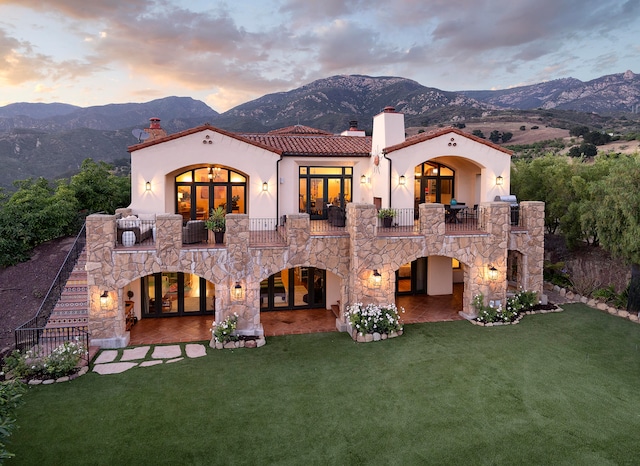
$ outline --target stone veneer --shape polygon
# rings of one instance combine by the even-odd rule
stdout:
[[[336,321],[337,328],[342,331],[348,329],[344,313],[350,303],[358,302],[384,304],[395,302],[395,272],[402,265],[421,257],[444,256],[455,258],[464,264],[464,296],[463,313],[468,316],[475,316],[471,303],[473,295],[481,293],[488,299],[506,300],[506,264],[508,247],[523,254],[523,276],[528,290],[542,293],[542,277],[544,241],[544,204],[540,202],[521,202],[522,228],[516,231],[510,227],[510,209],[507,203],[483,203],[485,233],[445,235],[444,208],[443,204],[421,204],[419,208],[419,235],[378,236],[376,210],[372,204],[347,204],[347,224],[344,234],[311,235],[309,214],[287,214],[286,228],[281,229],[286,237],[286,245],[252,247],[249,242],[249,216],[245,214],[228,214],[224,247],[196,247],[182,244],[182,216],[173,214],[157,214],[156,219],[156,238],[154,246],[116,247],[116,216],[95,214],[87,217],[87,266],[90,309],[89,322],[92,344],[104,347],[122,347],[128,344],[129,336],[125,328],[124,297],[123,288],[133,281],[157,272],[176,272],[193,273],[215,284],[216,322],[235,312],[239,315],[238,331],[241,335],[264,336],[260,320],[260,282],[278,271],[299,266],[311,266],[327,270],[340,278],[340,314]],[[245,291],[242,300],[232,300],[230,292],[238,281]],[[492,282],[487,276],[489,263],[498,269],[499,278]],[[376,287],[371,279],[373,268],[382,273],[382,284]],[[101,303],[100,296],[105,289],[109,295],[106,303]],[[118,212],[125,216],[131,213],[128,208]]]

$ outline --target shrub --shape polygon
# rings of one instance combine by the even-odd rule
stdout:
[[[25,391],[25,385],[18,381],[13,380],[0,383],[0,465],[6,459],[14,457],[12,453],[8,452],[4,443],[17,427],[15,415],[15,411],[23,401],[22,396]]]
[[[476,310],[478,314],[476,320],[483,323],[504,322],[512,322],[516,320],[520,314],[529,310],[537,303],[537,296],[535,292],[527,291],[519,291],[515,296],[507,298],[506,306],[503,309],[502,304],[496,306],[488,305],[484,306],[484,298],[483,294],[479,294],[473,297],[472,305]]]
[[[393,304],[389,304],[381,306],[370,304],[363,307],[362,303],[356,303],[351,306],[348,306],[346,315],[354,329],[361,335],[373,333],[390,333],[394,331],[399,331],[403,329],[400,319],[398,308]],[[404,312],[404,308],[400,308],[400,312]]]
[[[23,353],[18,350],[13,351],[10,355],[5,358],[4,371],[15,378],[24,379],[43,377],[59,378],[74,373],[82,356],[86,354],[86,350],[82,344],[76,341],[68,341],[57,347],[48,355],[43,355],[41,347],[36,347]]]
[[[236,312],[234,314],[225,318],[222,322],[216,323],[214,321],[214,325],[212,328],[212,334],[216,342],[222,343],[223,344],[232,341],[236,341],[240,338],[235,333],[237,328],[238,316]]]

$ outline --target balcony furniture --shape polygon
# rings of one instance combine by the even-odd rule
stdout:
[[[134,243],[141,243],[147,239],[152,238],[155,221],[142,220],[135,216],[128,216],[128,217],[117,220],[117,240],[119,244],[123,244],[123,234],[126,232],[133,232],[135,238]]]
[[[208,240],[208,231],[205,227],[205,222],[202,220],[190,220],[185,225],[182,230],[182,240],[183,244],[190,244],[199,243]]]
[[[338,227],[342,227],[345,226],[346,214],[345,209],[341,207],[334,205],[328,206],[328,220],[330,225]]]
[[[467,208],[465,205],[457,204],[455,205],[449,205],[446,209],[448,213],[445,218],[448,223],[463,223],[458,217],[459,213]]]

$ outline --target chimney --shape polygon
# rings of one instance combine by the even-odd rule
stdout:
[[[358,124],[357,120],[353,120],[349,121],[349,129],[341,133],[341,136],[351,136],[362,137],[366,136],[366,135],[364,130],[360,130],[357,128]]]
[[[148,129],[145,129],[145,132],[149,134],[149,138],[146,140],[148,141],[162,138],[167,136],[167,134],[160,124],[160,118],[154,117],[149,119],[150,125]]]
[[[395,111],[395,108],[391,106],[386,106],[382,112],[375,116],[373,122],[372,145],[372,153],[379,154],[386,148],[405,141],[405,136],[404,115]]]

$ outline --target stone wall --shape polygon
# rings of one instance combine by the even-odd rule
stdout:
[[[156,219],[156,241],[152,247],[116,247],[116,216],[94,215],[87,218],[87,265],[90,300],[90,327],[93,339],[105,346],[126,344],[128,336],[124,326],[124,305],[123,288],[133,281],[156,272],[176,272],[193,273],[213,283],[216,291],[216,321],[236,312],[239,316],[238,332],[245,335],[263,335],[260,319],[260,282],[276,272],[297,266],[314,266],[334,274],[341,280],[338,328],[346,328],[345,308],[355,302],[386,304],[395,302],[395,272],[402,265],[421,257],[444,256],[458,259],[465,266],[463,313],[468,316],[475,315],[471,303],[474,295],[481,293],[488,299],[506,301],[506,260],[508,247],[522,252],[526,259],[526,274],[530,290],[542,292],[542,272],[544,207],[542,203],[522,203],[522,214],[526,220],[525,230],[511,232],[509,204],[497,202],[483,204],[485,232],[446,235],[444,209],[442,204],[420,204],[419,234],[378,235],[376,211],[374,205],[352,203],[347,205],[347,225],[344,234],[311,235],[309,214],[288,214],[286,225],[286,244],[256,247],[250,245],[249,216],[244,214],[228,214],[224,248],[182,245],[182,216],[172,214],[157,214]],[[243,288],[242,299],[233,298],[231,292],[237,282]],[[490,264],[498,270],[498,280],[490,280],[487,273]],[[110,300],[106,305],[98,300],[103,291],[109,292]],[[373,270],[380,272],[382,280],[379,285],[373,281]]]

